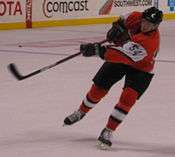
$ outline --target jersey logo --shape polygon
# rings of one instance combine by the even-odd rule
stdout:
[[[155,13],[150,16],[154,19],[156,15]]]
[[[129,41],[131,42],[128,42],[121,47],[120,46],[118,47],[111,47],[120,51],[124,54],[128,56],[129,58],[135,62],[141,61],[143,58],[147,56],[147,52],[144,47],[143,48],[140,44],[133,42]]]

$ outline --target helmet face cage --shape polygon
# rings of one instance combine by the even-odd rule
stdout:
[[[143,16],[142,17],[148,21],[154,24],[158,24],[162,22],[163,16],[163,12],[155,7],[152,7],[147,9],[143,12]]]

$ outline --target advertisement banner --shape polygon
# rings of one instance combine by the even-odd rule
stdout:
[[[168,0],[167,6],[168,5],[170,13],[171,12],[175,12],[175,0]]]
[[[124,15],[130,12],[135,11],[143,11],[147,8],[154,6],[163,10],[165,19],[175,19],[175,0],[0,0],[0,29],[7,29],[12,27],[17,28],[25,28],[40,27],[55,26],[72,25],[91,24],[95,24],[110,23],[120,15]]]
[[[142,11],[149,7],[154,6],[154,0],[105,0],[107,1],[103,1],[103,5],[104,4],[100,9],[100,14],[103,15],[107,14],[110,15],[121,15],[126,14],[130,12],[135,10],[140,11]]]
[[[35,21],[50,20],[71,19],[82,18],[107,17],[112,16],[116,16],[127,13],[134,10],[142,11],[147,8],[154,5],[154,0],[99,0],[94,2],[94,0],[36,0],[38,1],[33,1],[33,15],[34,13],[33,20]]]
[[[17,22],[24,22],[25,20],[25,12],[26,14],[25,4],[26,4],[24,0],[0,0],[0,23]]]
[[[166,0],[158,2],[160,3],[160,9],[161,9],[166,13],[175,13],[175,0]]]
[[[47,20],[45,19],[52,20],[62,19],[79,18],[84,17],[89,16],[87,17],[92,17],[97,15],[95,11],[96,9],[96,5],[94,5],[94,1],[86,0],[38,0],[33,2],[33,11],[35,15],[34,16],[34,21],[39,19],[42,20]],[[38,8],[34,6],[39,6]],[[97,3],[99,3],[98,1]]]

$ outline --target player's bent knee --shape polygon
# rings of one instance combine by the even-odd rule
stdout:
[[[90,99],[95,102],[97,102],[101,100],[108,92],[108,91],[102,88],[97,86],[94,84],[93,84],[90,90],[87,95],[89,99]]]
[[[137,99],[138,95],[138,92],[135,90],[129,87],[125,88],[124,87],[122,94],[121,94],[118,106],[122,108],[126,111],[128,112],[135,103]]]

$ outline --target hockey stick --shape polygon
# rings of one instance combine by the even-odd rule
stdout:
[[[17,67],[14,63],[10,63],[8,66],[9,71],[10,71],[17,80],[23,80],[30,77],[40,73],[56,66],[59,64],[60,64],[68,60],[77,56],[81,54],[81,52],[78,52],[78,53],[71,55],[61,60],[50,65],[44,67],[31,73],[27,75],[22,75],[19,71]]]
[[[80,55],[82,53],[80,52],[73,54],[56,62],[50,65],[44,67],[40,69],[28,74],[29,75],[22,75],[19,71],[17,67],[14,63],[10,63],[8,66],[9,71],[11,72],[16,79],[20,81],[38,74],[42,72],[52,68],[62,63],[75,57]],[[108,41],[106,40],[104,40],[98,43],[102,44],[106,42]]]

